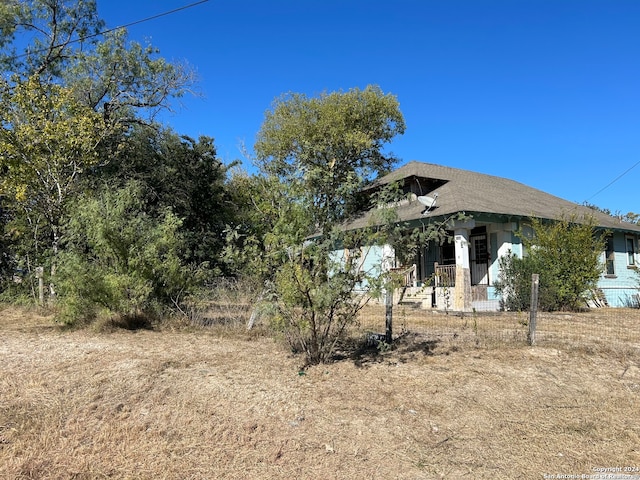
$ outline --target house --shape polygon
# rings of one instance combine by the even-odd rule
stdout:
[[[638,264],[638,238],[640,234],[640,225],[623,222],[614,217],[568,201],[509,179],[438,165],[413,161],[377,180],[372,189],[397,181],[407,195],[407,199],[396,205],[398,218],[410,228],[420,227],[430,222],[445,222],[454,241],[441,244],[434,242],[421,246],[414,265],[400,265],[391,246],[371,247],[365,258],[368,263],[386,269],[392,268],[405,273],[407,285],[401,294],[403,299],[412,298],[427,308],[446,308],[456,311],[497,310],[501,304],[493,286],[499,275],[499,258],[510,252],[521,257],[524,252],[517,232],[527,228],[527,222],[532,217],[551,220],[570,215],[592,215],[599,228],[610,232],[605,250],[602,254],[603,270],[598,286],[595,303],[611,306],[624,306],[636,301],[639,284],[635,270]],[[348,228],[362,228],[371,221],[373,209],[352,222]],[[454,220],[458,213],[465,213],[465,220]]]

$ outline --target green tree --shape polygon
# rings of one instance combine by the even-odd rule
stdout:
[[[178,306],[182,300],[197,288],[202,279],[202,269],[186,266],[182,260],[185,244],[180,232],[181,220],[167,207],[155,217],[148,214],[145,186],[136,181],[131,181],[121,188],[115,189],[110,185],[105,185],[95,194],[83,197],[75,204],[67,225],[67,234],[60,271],[61,308],[60,319],[69,323],[102,315],[129,318],[149,317],[160,313],[167,308]]]
[[[309,98],[304,95],[292,93],[277,100],[271,110],[267,112],[255,146],[259,166],[266,175],[272,175],[289,186],[289,194],[304,205],[309,222],[309,231],[318,228],[321,232],[326,233],[336,225],[348,219],[362,207],[359,194],[364,186],[379,174],[387,173],[398,160],[392,155],[384,153],[383,147],[396,136],[404,133],[405,123],[395,96],[383,93],[378,87],[370,86],[362,90],[355,88],[348,91],[323,94],[316,98]]]
[[[95,0],[31,0],[25,1],[9,0],[0,3],[0,64],[4,70],[16,74],[19,82],[34,76],[43,77],[46,83],[63,75],[66,68],[71,65],[76,57],[73,53],[85,51],[97,42],[97,35],[105,24],[98,18]],[[25,38],[29,38],[25,46]]]
[[[57,254],[61,236],[61,227],[69,199],[75,192],[77,177],[84,171],[100,163],[101,143],[113,134],[111,127],[105,123],[103,117],[77,101],[72,89],[55,85],[43,86],[35,76],[11,88],[5,84],[0,92],[0,166],[2,173],[0,180],[0,192],[3,196],[4,206],[13,210],[17,218],[24,218],[24,222],[17,222],[22,228],[31,229],[27,236],[37,242],[40,229],[49,237],[48,249],[51,261],[51,275],[55,274],[55,262],[51,259]],[[34,255],[38,257],[40,252],[36,251]]]
[[[601,253],[604,248],[604,233],[598,231],[592,217],[579,218],[571,217],[548,222],[538,219],[531,219],[532,235],[520,234],[526,253],[523,259],[512,255],[505,257],[501,262],[501,277],[496,286],[497,292],[502,295],[505,308],[512,310],[528,309],[530,304],[531,273],[540,274],[540,287],[539,300],[541,309],[550,311],[559,310],[575,311],[585,307],[587,298],[596,285],[602,270]]]
[[[12,76],[12,81],[20,83],[33,76],[40,78],[43,84],[60,84],[73,88],[80,102],[103,114],[109,120],[128,124],[152,121],[158,111],[171,108],[171,100],[191,90],[195,79],[194,72],[184,64],[168,62],[158,55],[158,48],[128,41],[126,29],[121,28],[102,34],[105,24],[99,17],[95,0],[30,0],[21,2],[11,1],[0,3],[0,66]]]
[[[346,230],[343,225],[370,204],[361,194],[365,186],[378,175],[388,171],[397,159],[384,153],[383,148],[394,136],[404,132],[404,121],[396,98],[374,87],[320,95],[317,99],[294,93],[280,98],[266,114],[255,148],[262,176],[258,178],[240,177],[234,180],[249,186],[254,213],[262,218],[262,225],[257,231],[262,237],[257,239],[236,230],[229,233],[252,252],[260,249],[263,268],[255,268],[265,274],[278,310],[275,322],[282,330],[295,350],[303,352],[308,363],[328,361],[345,329],[353,322],[367,299],[353,295],[355,287],[366,284],[372,289],[380,285],[380,272],[365,271],[361,261],[365,246],[384,242],[389,225],[385,222],[372,222],[370,229]],[[340,258],[333,253],[339,248],[352,253]]]
[[[179,135],[168,129],[159,129],[138,124],[131,131],[126,142],[107,164],[85,176],[85,189],[90,190],[99,188],[101,184],[106,183],[117,189],[134,179],[144,185],[148,213],[155,215],[168,207],[182,220],[180,231],[186,243],[183,260],[189,264],[207,264],[215,275],[227,274],[226,265],[220,257],[224,247],[226,226],[235,223],[234,217],[237,210],[232,204],[227,183],[228,170],[234,165],[225,165],[217,156],[213,138],[202,136],[197,140]]]
[[[287,185],[276,177],[262,174],[250,175],[245,171],[236,169],[229,180],[229,191],[230,201],[234,209],[233,223],[227,224],[224,255],[230,270],[241,276],[259,277],[262,282],[271,280],[286,258],[286,249],[282,245],[301,245],[305,238],[305,232],[309,231],[308,220],[301,205],[292,201]]]
[[[1,85],[0,179],[2,188],[2,210],[6,217],[4,238],[12,241],[10,257],[21,266],[51,264],[51,273],[55,275],[56,256],[64,234],[61,227],[68,207],[79,189],[78,178],[96,174],[102,167],[118,156],[119,147],[130,140],[133,127],[138,124],[152,124],[155,114],[161,109],[171,108],[171,99],[180,96],[190,89],[194,77],[186,67],[159,58],[157,49],[127,41],[126,31],[121,29],[102,35],[104,22],[98,17],[95,0],[32,0],[21,2],[9,0],[0,4],[0,67],[4,76]]]
[[[159,50],[150,44],[142,45],[137,42],[127,40],[127,33],[124,28],[103,35],[101,41],[91,50],[76,56],[76,61],[66,69],[62,77],[65,84],[72,85],[82,103],[103,114],[107,120],[127,125],[143,123],[152,125],[158,113],[163,110],[172,110],[172,100],[192,91],[196,76],[184,63],[170,62],[159,56]]]

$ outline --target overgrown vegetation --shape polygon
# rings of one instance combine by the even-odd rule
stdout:
[[[370,290],[379,285],[380,268],[368,269],[363,267],[363,246],[379,244],[384,237],[387,226],[384,222],[355,233],[344,230],[343,225],[361,210],[363,204],[359,194],[365,185],[378,175],[388,171],[397,160],[392,156],[383,154],[382,146],[404,130],[404,121],[395,97],[381,92],[377,87],[324,94],[316,99],[294,94],[279,99],[267,114],[259,134],[255,149],[262,178],[253,180],[255,184],[253,201],[262,218],[255,220],[259,229],[248,231],[234,252],[262,250],[262,255],[250,255],[247,267],[263,273],[277,311],[273,325],[283,333],[294,350],[303,351],[309,364],[328,361],[346,327],[356,321],[357,313],[367,302],[367,297],[353,295],[357,286],[366,284]],[[338,250],[347,254],[335,255]],[[378,268],[383,259],[377,259]]]
[[[38,0],[4,3],[0,10],[3,79],[0,88],[0,152],[3,243],[2,272],[5,297],[40,299],[39,276],[46,283],[45,303],[57,312],[57,320],[69,323],[105,318],[134,319],[176,313],[194,319],[208,302],[199,293],[211,278],[243,277],[255,285],[256,295],[271,304],[273,324],[311,364],[329,359],[338,339],[370,297],[352,295],[357,286],[374,293],[383,290],[381,253],[363,247],[381,245],[391,238],[395,220],[392,209],[384,209],[369,227],[353,233],[342,228],[356,213],[377,201],[359,194],[367,183],[392,169],[397,159],[382,149],[406,128],[396,98],[375,87],[323,94],[315,98],[293,93],[278,99],[266,116],[255,146],[258,175],[234,172],[217,158],[213,139],[205,136],[196,140],[178,135],[154,120],[158,111],[171,108],[171,101],[188,91],[193,77],[185,67],[162,60],[155,48],[128,41],[125,29],[96,36],[104,27],[93,0]],[[386,197],[398,194],[389,188]]]
[[[187,68],[160,58],[155,48],[128,41],[124,28],[99,36],[105,25],[98,17],[95,0],[36,0],[28,2],[4,2],[0,8],[0,74],[0,175],[3,295],[9,299],[39,298],[37,272],[42,269],[46,287],[45,302],[59,313],[57,318],[68,323],[101,315],[127,317],[154,316],[176,306],[207,276],[221,275],[225,265],[220,258],[225,224],[232,223],[232,206],[227,202],[225,186],[227,169],[217,158],[213,140],[202,136],[198,141],[175,134],[153,120],[158,111],[171,108],[171,101],[189,90],[193,76]]]
[[[521,259],[512,253],[500,259],[500,279],[495,284],[496,290],[502,297],[502,305],[504,309],[518,311],[530,309],[531,301],[531,275],[535,273],[539,274],[539,308],[548,311],[568,310],[576,311],[586,307],[586,302],[595,286],[602,270],[601,253],[604,248],[605,235],[596,229],[592,218],[581,218],[569,217],[551,221],[545,221],[538,219],[531,219],[532,234],[519,233],[525,250],[525,255]]]
[[[123,188],[115,191],[104,189],[97,194],[82,197],[71,213],[66,227],[66,243],[59,276],[60,289],[63,299],[60,318],[70,323],[83,318],[91,318],[100,313],[121,315],[125,317],[156,313],[161,315],[163,306],[177,303],[186,291],[190,291],[203,281],[204,272],[196,267],[188,267],[183,261],[185,243],[180,231],[182,221],[168,208],[157,219],[149,215],[145,203],[142,186],[137,181],[132,181]]]
[[[0,284],[3,298],[16,302],[39,302],[41,274],[46,288],[42,299],[62,323],[101,320],[129,323],[174,313],[197,323],[207,323],[203,316],[218,293],[211,290],[213,278],[250,286],[250,300],[269,313],[271,324],[309,364],[329,361],[343,333],[357,321],[357,314],[369,300],[393,286],[395,279],[388,273],[392,254],[383,246],[393,245],[396,258],[411,264],[420,246],[429,240],[444,241],[449,218],[411,231],[397,220],[393,206],[403,197],[402,189],[393,184],[372,191],[364,188],[390,171],[398,161],[385,147],[406,128],[396,97],[375,86],[312,96],[291,93],[277,99],[267,112],[255,146],[256,175],[221,163],[212,137],[188,138],[155,121],[157,112],[171,108],[173,100],[189,91],[194,75],[184,66],[164,60],[153,46],[130,42],[123,28],[105,34],[94,0],[36,0],[0,3],[0,229]],[[593,255],[600,241],[573,221],[559,222],[560,228],[534,222],[535,241],[522,237],[530,254],[523,259],[509,258],[503,262],[504,276],[499,286],[508,309],[523,309],[528,303],[528,276],[533,271],[540,272],[543,309],[577,309],[593,281]],[[345,229],[362,212],[379,205],[364,228]]]

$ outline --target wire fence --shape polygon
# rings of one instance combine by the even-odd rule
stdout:
[[[598,287],[593,293],[591,305],[596,306],[627,307],[630,308],[640,308],[640,286],[639,281],[640,277],[634,275],[624,277],[604,276],[599,283]]]
[[[592,307],[580,312],[537,312],[535,338],[537,346],[564,349],[605,349],[640,354],[640,308],[633,302],[638,292],[624,285],[605,292],[594,292],[595,298],[600,300],[591,303]],[[530,314],[525,312],[484,311],[456,312],[433,308],[424,308],[424,303],[412,304],[397,304],[397,297],[392,309],[393,339],[410,334],[432,344],[444,343],[456,347],[526,346],[528,342]],[[266,303],[260,294],[261,286],[223,279],[211,286],[207,301],[193,309],[190,313],[192,323],[204,326],[223,325],[246,325],[254,314],[259,313],[259,322],[267,326],[274,311],[264,308]],[[372,302],[359,312],[357,325],[353,333],[365,337],[371,334],[377,334],[383,339],[386,332],[386,307],[382,304]],[[630,300],[621,307],[607,306],[612,298],[621,298]]]
[[[393,334],[395,338],[409,333],[423,337],[426,342],[442,342],[461,346],[515,346],[528,344],[529,326],[529,312],[477,312],[465,313],[430,310],[395,304],[392,311]],[[640,309],[603,307],[590,309],[582,312],[538,312],[535,337],[537,346],[564,349],[609,349],[640,354]],[[385,306],[373,305],[365,308],[360,312],[359,327],[364,335],[370,332],[385,332]]]

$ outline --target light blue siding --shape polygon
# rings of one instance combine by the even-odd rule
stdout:
[[[609,305],[613,307],[637,306],[637,296],[640,291],[640,276],[637,269],[629,266],[628,261],[626,238],[633,238],[634,244],[636,267],[638,262],[637,247],[637,238],[633,236],[625,235],[624,232],[615,232],[612,234],[614,253],[614,275],[607,275],[603,272],[599,280],[598,286],[604,293]],[[604,266],[604,252],[602,256]]]
[[[360,263],[358,267],[370,277],[378,276],[385,270],[385,266],[388,262],[389,258],[389,246],[368,246],[361,249]],[[337,264],[343,263],[345,258],[346,253],[344,249],[335,249],[331,255],[331,261]],[[357,293],[363,293],[368,291],[368,286],[365,279],[356,290]]]

